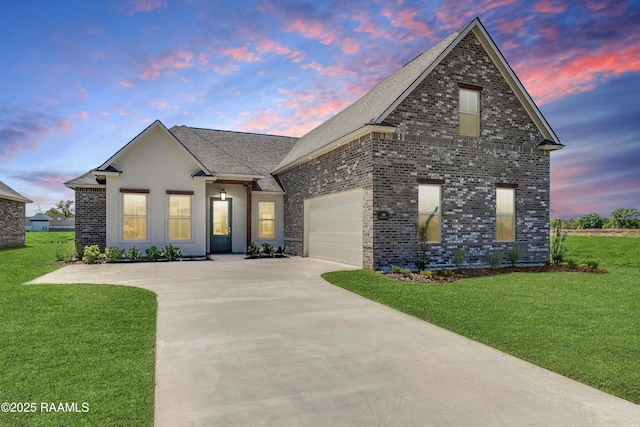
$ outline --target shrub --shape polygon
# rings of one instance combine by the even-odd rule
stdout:
[[[85,246],[82,261],[87,264],[94,264],[97,260],[101,258],[101,253],[100,249],[98,245],[88,245],[90,246]]]
[[[495,268],[499,267],[502,262],[504,255],[502,251],[489,251],[485,256],[485,258],[490,267],[491,268]]]
[[[515,266],[518,261],[522,258],[522,250],[520,246],[516,245],[509,247],[506,251],[506,256],[507,258],[510,262],[512,266]]]
[[[162,252],[155,246],[151,246],[151,247],[145,250],[146,255],[149,261],[156,261],[161,258],[162,254]]]
[[[258,246],[253,242],[251,242],[247,244],[247,255],[251,258],[258,258],[260,254],[260,250]]]
[[[277,257],[284,257],[285,247],[279,246],[278,247],[275,252]]]
[[[432,270],[421,270],[419,274],[428,278],[432,278],[435,277],[435,272]]]
[[[416,250],[416,254],[414,262],[415,265],[418,270],[425,270],[428,266],[430,261],[427,252],[428,248],[428,244],[425,242],[419,242],[418,249]]]
[[[461,269],[463,265],[466,260],[466,254],[464,250],[465,249],[459,248],[453,252],[452,262],[456,267],[457,270]]]
[[[266,243],[262,243],[262,251],[265,256],[270,257],[274,257],[274,249],[272,245],[268,243],[264,242]]]
[[[578,219],[578,229],[599,229],[603,228],[603,219],[595,213],[585,215]]]
[[[166,260],[172,261],[176,260],[182,256],[182,254],[180,248],[171,244],[167,244],[163,249],[161,253],[163,258],[168,259]]]
[[[552,232],[550,248],[550,262],[554,265],[561,265],[564,260],[566,249],[564,244],[566,237],[566,233],[563,233],[562,226],[562,222],[552,224]]]
[[[572,269],[574,269],[578,267],[578,264],[572,259],[568,259],[567,262],[568,267]]]
[[[449,277],[453,275],[453,271],[448,269],[442,269],[444,270],[440,270],[439,273],[442,277]]]
[[[125,254],[125,251],[119,248],[115,247],[110,247],[112,248],[106,248],[104,252],[106,260],[112,262],[117,261],[123,258]]]
[[[404,277],[411,277],[412,273],[409,269],[405,269],[398,266],[391,265],[391,272],[395,274],[400,274]]]
[[[599,265],[600,264],[596,261],[590,260],[586,262],[587,267],[588,267],[593,270],[597,270]]]
[[[76,255],[74,250],[67,247],[63,245],[57,245],[56,248],[56,260],[59,261],[70,261],[74,259]]]
[[[126,254],[127,258],[131,261],[135,261],[139,260],[142,256],[142,252],[139,250],[134,246],[127,250]]]

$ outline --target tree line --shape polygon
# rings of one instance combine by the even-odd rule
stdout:
[[[568,219],[556,218],[551,219],[552,227],[559,222],[563,229],[600,229],[604,228],[619,229],[636,229],[640,228],[640,212],[635,208],[619,208],[610,213],[610,218],[602,217],[596,213],[588,214],[578,218],[572,218]]]

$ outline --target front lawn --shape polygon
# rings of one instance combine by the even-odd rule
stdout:
[[[73,233],[53,232],[49,233],[27,233],[26,247],[0,250],[0,402],[14,402],[13,409],[28,412],[0,412],[0,425],[59,426],[129,425],[146,426],[153,424],[154,402],[156,295],[147,290],[118,286],[82,285],[20,285],[61,266],[49,264],[56,259],[56,254],[73,250]]]
[[[379,273],[363,270],[326,273],[322,276],[330,282],[366,297],[559,373],[636,403],[640,403],[640,277],[640,239],[633,237],[597,237],[569,236],[567,240],[568,256],[580,264],[593,259],[610,272],[606,274],[576,273],[516,273],[470,279],[441,284],[420,284],[394,281]]]

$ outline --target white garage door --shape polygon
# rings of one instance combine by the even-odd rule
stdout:
[[[363,240],[362,190],[353,190],[317,198],[305,200],[305,231],[306,253],[309,257],[325,259],[359,266],[363,266]]]

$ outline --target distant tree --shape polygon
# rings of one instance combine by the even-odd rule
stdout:
[[[577,218],[572,218],[564,220],[564,224],[563,224],[565,229],[577,229],[579,225],[579,219]]]
[[[640,228],[640,212],[635,208],[620,208],[610,213],[610,218],[607,225],[613,228]]]
[[[54,207],[53,207],[43,213],[46,215],[52,218],[56,218],[63,217],[64,215],[62,211]]]
[[[601,229],[603,226],[603,218],[595,213],[585,215],[578,219],[578,228],[583,229]]]
[[[56,204],[56,209],[57,207],[65,218],[70,217],[74,217],[75,215],[75,210],[73,207],[74,201],[70,200],[64,201],[62,200]]]

